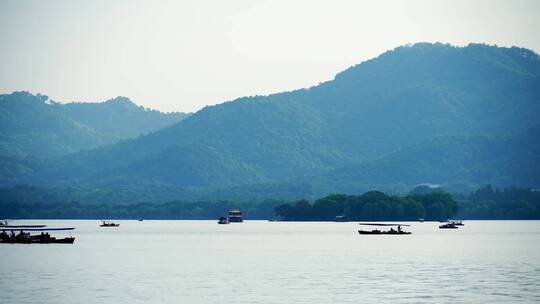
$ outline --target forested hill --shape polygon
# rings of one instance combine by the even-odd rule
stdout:
[[[334,79],[311,88],[265,96],[247,97],[205,108],[182,121],[159,131],[114,145],[70,155],[40,165],[39,169],[24,167],[25,177],[16,181],[44,186],[78,185],[90,188],[129,189],[147,193],[152,189],[166,189],[172,196],[189,191],[228,193],[226,189],[270,189],[267,197],[279,196],[290,189],[286,185],[315,185],[299,188],[312,190],[314,196],[333,192],[346,184],[346,193],[358,193],[374,188],[383,189],[397,185],[407,188],[419,183],[436,183],[444,186],[462,184],[469,190],[488,183],[503,187],[509,183],[527,181],[527,186],[540,187],[540,174],[533,165],[537,159],[537,146],[530,144],[529,131],[540,123],[540,57],[532,51],[521,48],[503,48],[479,44],[458,47],[442,44],[421,43],[397,48],[339,73]],[[3,176],[4,185],[15,181]]]
[[[27,92],[15,92],[0,95],[0,153],[4,156],[20,157],[31,156],[42,158],[55,157],[114,143],[122,139],[131,138],[157,130],[180,121],[189,114],[183,113],[163,113],[138,106],[125,97],[119,97],[100,103],[72,103],[62,104],[51,101],[44,95],[33,95]]]

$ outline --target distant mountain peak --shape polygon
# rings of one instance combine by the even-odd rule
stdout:
[[[54,102],[46,95],[43,95],[39,93],[34,95],[30,92],[26,91],[15,91],[10,94],[0,94],[0,101],[5,101],[28,102],[50,103]]]
[[[104,102],[107,104],[119,105],[123,106],[132,107],[138,107],[138,105],[136,104],[131,100],[127,97],[123,96],[117,96],[117,97],[110,99]]]
[[[460,78],[465,73],[485,77],[484,82],[504,69],[510,72],[522,75],[540,75],[540,56],[532,50],[515,46],[511,47],[502,47],[481,43],[470,43],[465,46],[458,46],[447,43],[439,43],[421,42],[399,46],[376,57],[352,66],[337,74],[333,80],[351,80],[355,82],[360,79],[364,80],[376,77],[392,77],[398,73],[402,76],[415,74],[424,77],[417,80],[436,79],[443,75],[450,75],[455,78]]]
[[[31,184],[60,185],[70,183],[83,186],[108,185],[127,187],[145,185],[167,192],[173,200],[190,192],[199,193],[250,184],[267,183],[287,184],[300,182],[313,185],[314,191],[354,193],[381,186],[404,190],[426,181],[447,187],[466,188],[490,183],[503,186],[515,183],[536,188],[540,183],[538,148],[535,129],[523,136],[528,129],[537,125],[540,114],[540,61],[533,51],[515,47],[510,48],[479,44],[461,46],[439,43],[417,43],[396,48],[338,74],[336,78],[308,89],[261,96],[246,97],[204,108],[183,122],[180,114],[165,115],[156,111],[145,111],[126,97],[111,98],[106,104],[81,104],[59,105],[54,108],[62,113],[37,120],[36,111],[27,111],[28,136],[8,137],[21,121],[14,111],[7,113],[0,128],[5,133],[5,151],[19,144],[21,151],[39,151],[54,138],[65,138],[71,153],[81,149],[81,132],[72,133],[62,120],[65,116],[91,129],[90,140],[101,134],[132,139],[118,142],[114,145],[74,154],[46,162],[35,168],[4,166],[4,175],[0,175],[0,184],[14,185],[16,180]],[[54,130],[43,136],[41,131],[53,121],[58,121]],[[68,151],[63,145],[54,151]],[[279,196],[285,190],[276,190]]]

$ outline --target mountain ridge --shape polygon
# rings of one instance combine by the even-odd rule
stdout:
[[[179,121],[189,115],[185,113],[163,113],[138,106],[126,97],[118,97],[102,103],[87,103],[77,102],[61,104],[51,100],[45,95],[33,95],[28,92],[21,91],[8,94],[0,94],[0,149],[3,155],[12,155],[40,157],[45,158],[56,157],[117,142],[123,139],[131,138],[154,131]]]
[[[147,186],[157,185],[210,192],[262,184],[313,183],[318,188],[330,192],[340,189],[339,184],[390,186],[401,185],[405,188],[418,181],[427,182],[436,175],[405,166],[407,172],[392,172],[392,168],[400,168],[400,162],[421,165],[415,157],[402,154],[400,160],[388,169],[386,175],[397,175],[395,180],[382,179],[382,183],[370,175],[366,164],[387,161],[389,165],[399,152],[422,147],[421,156],[437,146],[438,151],[453,151],[460,157],[448,155],[448,166],[437,166],[437,157],[431,158],[425,168],[459,173],[467,164],[463,160],[469,157],[494,175],[509,175],[497,181],[522,181],[521,163],[505,159],[505,166],[518,166],[511,170],[497,168],[488,152],[493,142],[483,139],[494,137],[499,145],[506,143],[503,138],[517,138],[538,124],[540,113],[540,58],[534,52],[520,48],[502,48],[480,44],[457,47],[445,44],[420,43],[395,49],[338,73],[334,79],[309,88],[263,96],[244,97],[213,106],[208,106],[179,122],[152,133],[112,145],[65,156],[46,162],[27,179],[28,183],[46,186],[63,185],[106,186],[109,181],[119,187],[132,185]],[[465,184],[464,190],[481,185],[482,174],[474,173],[470,175],[446,174],[446,178],[461,177],[463,181],[442,180],[437,183]],[[511,146],[516,150],[526,148],[525,163],[536,159],[528,146]],[[361,172],[350,176],[339,176],[339,168],[352,168]],[[537,171],[532,171],[530,185],[540,185]],[[456,139],[430,144],[435,138],[452,138]],[[404,178],[409,174],[421,175],[416,178]],[[471,155],[460,154],[460,147]]]

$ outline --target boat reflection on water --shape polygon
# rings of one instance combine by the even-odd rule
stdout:
[[[409,226],[411,225],[403,224],[396,224],[374,223],[360,223],[358,224],[363,226],[386,227],[390,227],[390,229],[388,230],[381,230],[377,228],[375,228],[371,230],[358,230],[359,234],[364,235],[407,235],[412,233],[402,230],[402,226]],[[394,227],[398,227],[395,230]]]

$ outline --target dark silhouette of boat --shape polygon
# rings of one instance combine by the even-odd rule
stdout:
[[[225,217],[221,216],[223,217],[219,217],[218,222],[218,224],[229,224],[229,220]]]
[[[381,231],[377,229],[375,229],[371,231],[358,230],[359,234],[376,235],[382,234],[387,235],[407,235],[412,233],[410,232],[393,230],[385,231]]]
[[[381,230],[376,228],[369,230],[358,230],[359,234],[364,235],[407,235],[411,234],[411,232],[403,231],[401,227],[404,226],[409,226],[411,225],[403,224],[395,224],[375,223],[359,223],[360,225],[365,226],[386,227],[390,227],[390,230]],[[392,228],[397,226],[397,229]]]
[[[57,238],[52,236],[47,232],[52,231],[60,231],[73,230],[76,228],[9,228],[1,228],[2,232],[0,232],[0,243],[21,244],[31,244],[35,243],[44,244],[73,244],[75,239],[75,238],[71,236],[62,238]],[[39,234],[32,235],[31,232],[35,232],[37,231],[42,232]],[[17,230],[19,233],[15,234]]]
[[[121,224],[110,222],[102,221],[102,225],[101,223],[100,227],[119,227],[120,225]]]
[[[228,212],[228,222],[231,223],[239,223],[243,222],[242,212],[241,211],[237,209],[233,209]]]
[[[458,227],[453,222],[449,222],[439,226],[440,229],[458,229]]]

